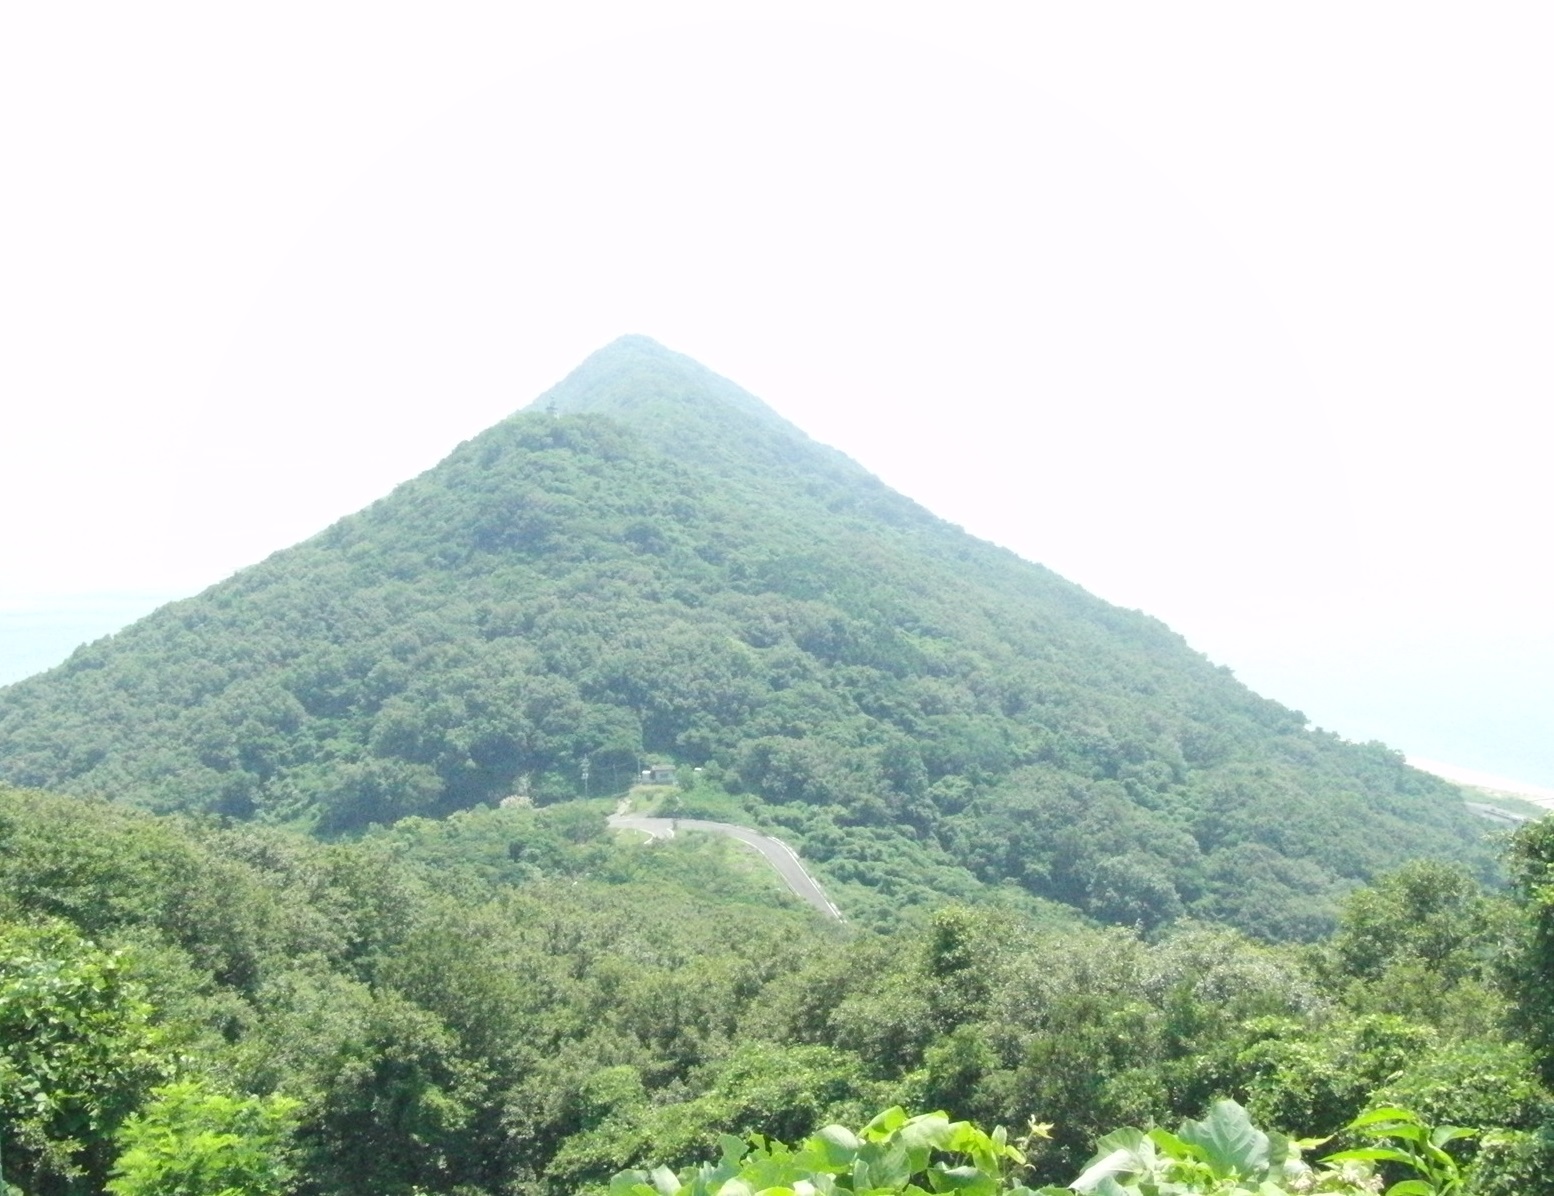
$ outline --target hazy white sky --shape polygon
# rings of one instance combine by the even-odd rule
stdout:
[[[39,668],[166,598],[192,592],[360,507],[531,398],[615,335],[641,331],[716,368],[942,515],[1062,572],[1105,598],[1156,613],[1255,687],[1341,733],[1478,769],[1554,785],[1554,650],[1548,447],[1554,264],[1554,20],[1543,6],[1148,4],[573,4],[549,14],[510,4],[329,4],[7,5],[0,16],[0,683]]]

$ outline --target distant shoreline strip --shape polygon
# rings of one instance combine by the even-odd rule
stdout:
[[[1554,788],[1519,781],[1414,756],[1407,756],[1406,761],[1410,766],[1452,782],[1488,792],[1517,798],[1554,809]]]

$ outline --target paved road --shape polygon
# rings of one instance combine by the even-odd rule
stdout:
[[[1517,826],[1532,821],[1531,817],[1511,812],[1491,804],[1468,801],[1464,804],[1473,813],[1486,819],[1513,826]]]
[[[654,838],[670,838],[679,830],[715,833],[733,838],[759,852],[781,876],[792,892],[824,914],[840,922],[842,915],[815,880],[807,871],[796,853],[780,840],[734,824],[694,819],[675,819],[622,814],[617,813],[609,818],[610,827],[643,832]]]

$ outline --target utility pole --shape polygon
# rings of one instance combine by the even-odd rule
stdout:
[[[586,756],[582,758],[580,769],[583,785],[585,798],[589,797],[590,760]]]

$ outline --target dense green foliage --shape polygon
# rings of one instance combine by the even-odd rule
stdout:
[[[207,1090],[199,1081],[184,1080],[153,1091],[151,1101],[122,1124],[116,1137],[122,1150],[106,1189],[115,1196],[276,1196],[289,1190],[292,1176],[285,1157],[299,1102],[280,1095],[239,1098]]]
[[[1095,1155],[1070,1185],[1030,1188],[1023,1180],[1030,1167],[1025,1149],[1045,1136],[1046,1126],[1037,1126],[1016,1146],[1001,1126],[990,1133],[937,1112],[910,1117],[899,1106],[885,1111],[856,1133],[841,1125],[827,1126],[795,1147],[754,1136],[749,1144],[725,1137],[721,1159],[675,1173],[666,1168],[622,1171],[613,1178],[609,1196],[929,1196],[938,1192],[965,1196],[1229,1196],[1303,1196],[1309,1192],[1366,1196],[1379,1190],[1378,1163],[1412,1173],[1387,1189],[1387,1196],[1451,1196],[1461,1190],[1462,1169],[1445,1147],[1473,1134],[1457,1127],[1428,1127],[1411,1111],[1393,1108],[1370,1110],[1345,1127],[1345,1133],[1377,1144],[1331,1153],[1315,1168],[1301,1157],[1302,1145],[1279,1133],[1257,1128],[1239,1103],[1218,1100],[1202,1120],[1185,1120],[1178,1130],[1123,1128],[1100,1138]]]
[[[122,953],[101,950],[67,924],[2,924],[0,928],[0,1109],[4,1151],[15,1175],[18,1158],[25,1159],[22,1172],[65,1178],[102,1171],[111,1157],[111,1131],[134,1109],[166,1066],[142,991],[124,975]]]
[[[750,870],[726,845],[679,842],[648,851],[607,837],[602,813],[576,809],[479,811],[444,824],[412,823],[359,844],[318,845],[276,828],[159,820],[105,803],[0,791],[0,1090],[6,1103],[3,1154],[7,1175],[31,1194],[98,1189],[119,1148],[116,1137],[134,1109],[155,1129],[172,1080],[200,1079],[217,1095],[282,1092],[302,1102],[294,1146],[302,1191],[380,1193],[449,1189],[506,1190],[617,1101],[678,1089],[755,1034],[753,1001],[772,977],[793,969],[826,942],[765,872]],[[857,1113],[843,1091],[823,1109]],[[205,1105],[193,1120],[211,1121],[221,1110]],[[450,841],[469,863],[449,859]],[[799,1064],[783,1058],[768,1073]]]
[[[156,810],[205,811],[342,833],[412,815],[435,817],[525,790],[541,803],[623,789],[648,755],[700,767],[703,789],[737,797],[747,821],[786,828],[855,918],[886,923],[904,908],[1010,887],[1111,923],[1155,927],[1186,915],[1226,922],[1267,940],[1321,937],[1348,889],[1416,855],[1459,859],[1485,874],[1477,829],[1453,787],[1405,767],[1398,754],[1305,729],[1302,715],[1254,695],[1152,618],[1104,604],[1067,581],[947,525],[791,427],[732,384],[640,337],[604,349],[537,404],[460,447],[441,465],[316,537],[80,651],[58,669],[0,691],[0,777],[16,784],[124,799]]]
[[[1330,1134],[1379,1101],[1409,1106],[1430,1123],[1475,1126],[1482,1136],[1452,1145],[1476,1196],[1549,1196],[1554,1106],[1538,1072],[1549,1042],[1539,930],[1548,898],[1532,862],[1549,858],[1541,825],[1517,841],[1527,885],[1518,902],[1483,891],[1459,866],[1419,862],[1350,897],[1333,938],[1307,946],[1264,946],[1231,929],[1183,923],[1156,935],[1030,918],[1011,906],[950,907],[889,933],[833,925],[795,902],[728,842],[686,837],[648,847],[606,831],[603,802],[460,812],[444,820],[413,818],[351,842],[321,843],[280,827],[139,813],[119,804],[0,789],[0,1153],[7,1179],[27,1194],[286,1191],[303,1196],[410,1196],[414,1191],[523,1196],[600,1191],[620,1168],[717,1158],[728,1133],[797,1141],[829,1123],[862,1124],[881,1106],[937,1107],[987,1125],[1055,1124],[1018,1179],[1031,1187],[1071,1181],[1116,1126],[1176,1124],[1227,1098],[1296,1138]]]

